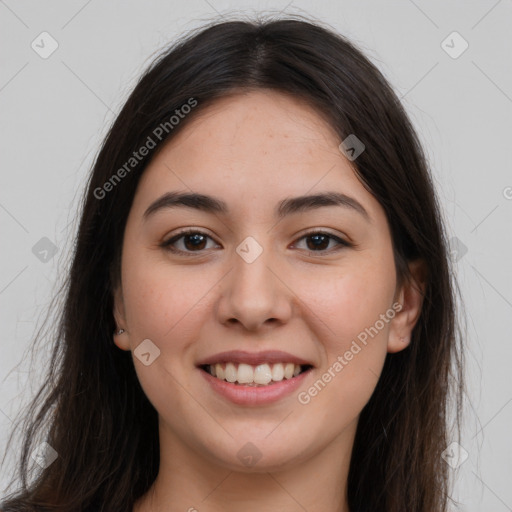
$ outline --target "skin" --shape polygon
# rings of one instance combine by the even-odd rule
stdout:
[[[350,161],[339,151],[340,137],[313,108],[296,98],[261,89],[220,99],[200,113],[157,153],[141,178],[127,222],[123,243],[121,285],[115,290],[114,314],[118,327],[126,330],[113,338],[119,349],[134,351],[142,340],[150,339],[161,353],[148,367],[134,356],[134,364],[142,387],[159,414],[160,470],[153,487],[134,507],[135,512],[180,511],[328,511],[347,512],[346,483],[358,416],[374,391],[387,354],[406,349],[421,309],[424,265],[410,264],[415,281],[397,287],[392,241],[384,210],[356,178]],[[237,406],[212,390],[195,365],[200,359],[234,348],[249,351],[282,350],[308,360],[315,366],[299,390],[271,405]],[[279,221],[273,216],[276,205],[285,198],[328,191],[341,192],[357,200],[368,213],[369,220],[352,208],[331,206],[293,214]],[[367,343],[308,404],[299,403],[297,394],[310,388],[349,348],[360,333],[372,325],[398,301],[403,308]],[[168,191],[195,192],[214,196],[228,203],[230,214],[212,214],[189,208],[166,208],[143,220],[143,214],[152,202]],[[159,245],[190,226],[210,236],[196,249],[189,236],[177,240],[173,246],[187,254],[175,254]],[[252,236],[264,250],[256,260],[248,264],[235,250],[247,236]],[[248,441],[257,447],[262,459],[249,468],[236,455]],[[353,243],[353,247],[340,246],[329,237],[317,252],[310,235],[323,231]]]

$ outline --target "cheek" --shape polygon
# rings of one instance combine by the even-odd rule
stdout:
[[[176,418],[186,417],[186,405],[180,398],[183,394],[181,390],[189,376],[187,372],[187,361],[191,359],[191,348],[198,337],[201,323],[197,320],[201,316],[202,300],[218,279],[209,277],[197,267],[195,274],[191,267],[172,267],[169,263],[155,261],[127,251],[125,257],[123,275],[123,289],[126,315],[130,331],[130,341],[133,352],[142,340],[149,339],[157,346],[160,352],[154,362],[147,366],[138,361],[134,353],[135,369],[140,383],[147,397],[159,413],[172,410]]]
[[[346,344],[370,327],[391,307],[395,289],[395,277],[393,263],[387,264],[384,260],[380,263],[372,260],[365,262],[361,260],[350,267],[335,270],[335,274],[321,276],[310,275],[302,289],[304,301],[324,325],[327,336],[330,340],[329,345],[331,349],[343,350]],[[387,332],[388,323],[383,327],[379,321],[379,330]]]
[[[160,261],[156,262],[149,258],[145,260],[141,257],[132,257],[127,253],[126,258],[126,272],[123,276],[123,289],[126,313],[131,331],[139,336],[162,341],[175,338],[174,333],[182,330],[194,316],[195,308],[200,307],[201,300],[215,284],[216,279],[197,266],[183,267],[173,266]]]
[[[380,261],[369,260],[366,264],[361,258],[353,268],[337,271],[338,276],[327,281],[312,280],[310,285],[303,290],[314,316],[321,320],[322,343],[325,358],[319,379],[306,392],[328,416],[332,416],[332,421],[336,421],[340,414],[339,405],[344,410],[342,416],[346,419],[355,417],[369,399],[374,389],[386,358],[389,324],[395,313],[391,307],[395,289],[395,278],[393,261],[381,257]]]

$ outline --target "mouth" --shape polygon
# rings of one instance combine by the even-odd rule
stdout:
[[[291,380],[308,371],[314,367],[310,364],[298,364],[291,362],[264,363],[256,365],[231,361],[221,363],[199,365],[199,368],[216,379],[240,386],[257,387],[266,387],[275,385],[285,380]]]
[[[308,379],[315,367],[311,362],[286,352],[273,350],[262,351],[255,353],[238,350],[232,350],[204,358],[196,363],[198,369],[213,392],[224,399],[241,406],[263,406],[277,402],[290,396]]]

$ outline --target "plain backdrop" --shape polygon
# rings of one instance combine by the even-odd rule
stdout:
[[[512,0],[446,1],[309,0],[243,1],[208,0],[144,1],[55,0],[46,2],[4,0],[0,2],[0,154],[2,159],[0,189],[1,260],[0,265],[1,342],[0,363],[0,455],[4,453],[13,420],[21,407],[36,390],[50,355],[43,349],[32,362],[27,352],[68,261],[72,238],[77,225],[76,211],[90,167],[105,133],[139,76],[155,54],[176,37],[208,21],[258,13],[308,15],[325,22],[355,42],[382,71],[402,99],[426,149],[451,239],[452,255],[465,304],[467,320],[465,347],[468,388],[462,448],[468,457],[452,473],[456,482],[452,497],[460,503],[452,510],[505,512],[512,510],[512,379],[509,366],[512,359],[511,321],[512,317],[512,164],[510,137],[512,133],[512,61],[510,57],[512,22]],[[0,492],[10,479],[15,463],[11,456],[0,473]]]

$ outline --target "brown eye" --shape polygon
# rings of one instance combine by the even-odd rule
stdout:
[[[204,249],[206,238],[204,235],[198,233],[194,234],[188,235],[183,235],[184,245],[187,250]]]
[[[206,249],[207,241],[208,239],[212,240],[210,236],[203,232],[190,230],[188,231],[182,232],[168,240],[163,242],[160,246],[167,250],[178,253],[196,252],[200,252]],[[181,247],[175,247],[180,244],[177,242],[181,242]]]
[[[320,250],[327,249],[330,243],[331,237],[321,234],[317,234],[315,235],[311,235],[305,238],[313,243],[308,244],[308,249],[313,250]]]
[[[350,243],[340,238],[329,233],[321,232],[311,232],[303,236],[300,240],[306,240],[306,250],[310,252],[327,253],[335,252],[345,247],[351,247]],[[328,250],[329,244],[334,241],[335,242],[334,247]]]
[[[161,247],[174,253],[182,254],[199,253],[211,247],[207,247],[208,240],[213,240],[210,236],[205,233],[200,231],[189,230],[179,233],[161,244]],[[352,247],[350,243],[340,238],[329,233],[321,232],[312,232],[303,236],[298,240],[306,240],[306,251],[312,253],[318,253],[318,255],[328,254],[339,250],[345,247]],[[333,246],[329,247],[332,242],[335,242]]]

